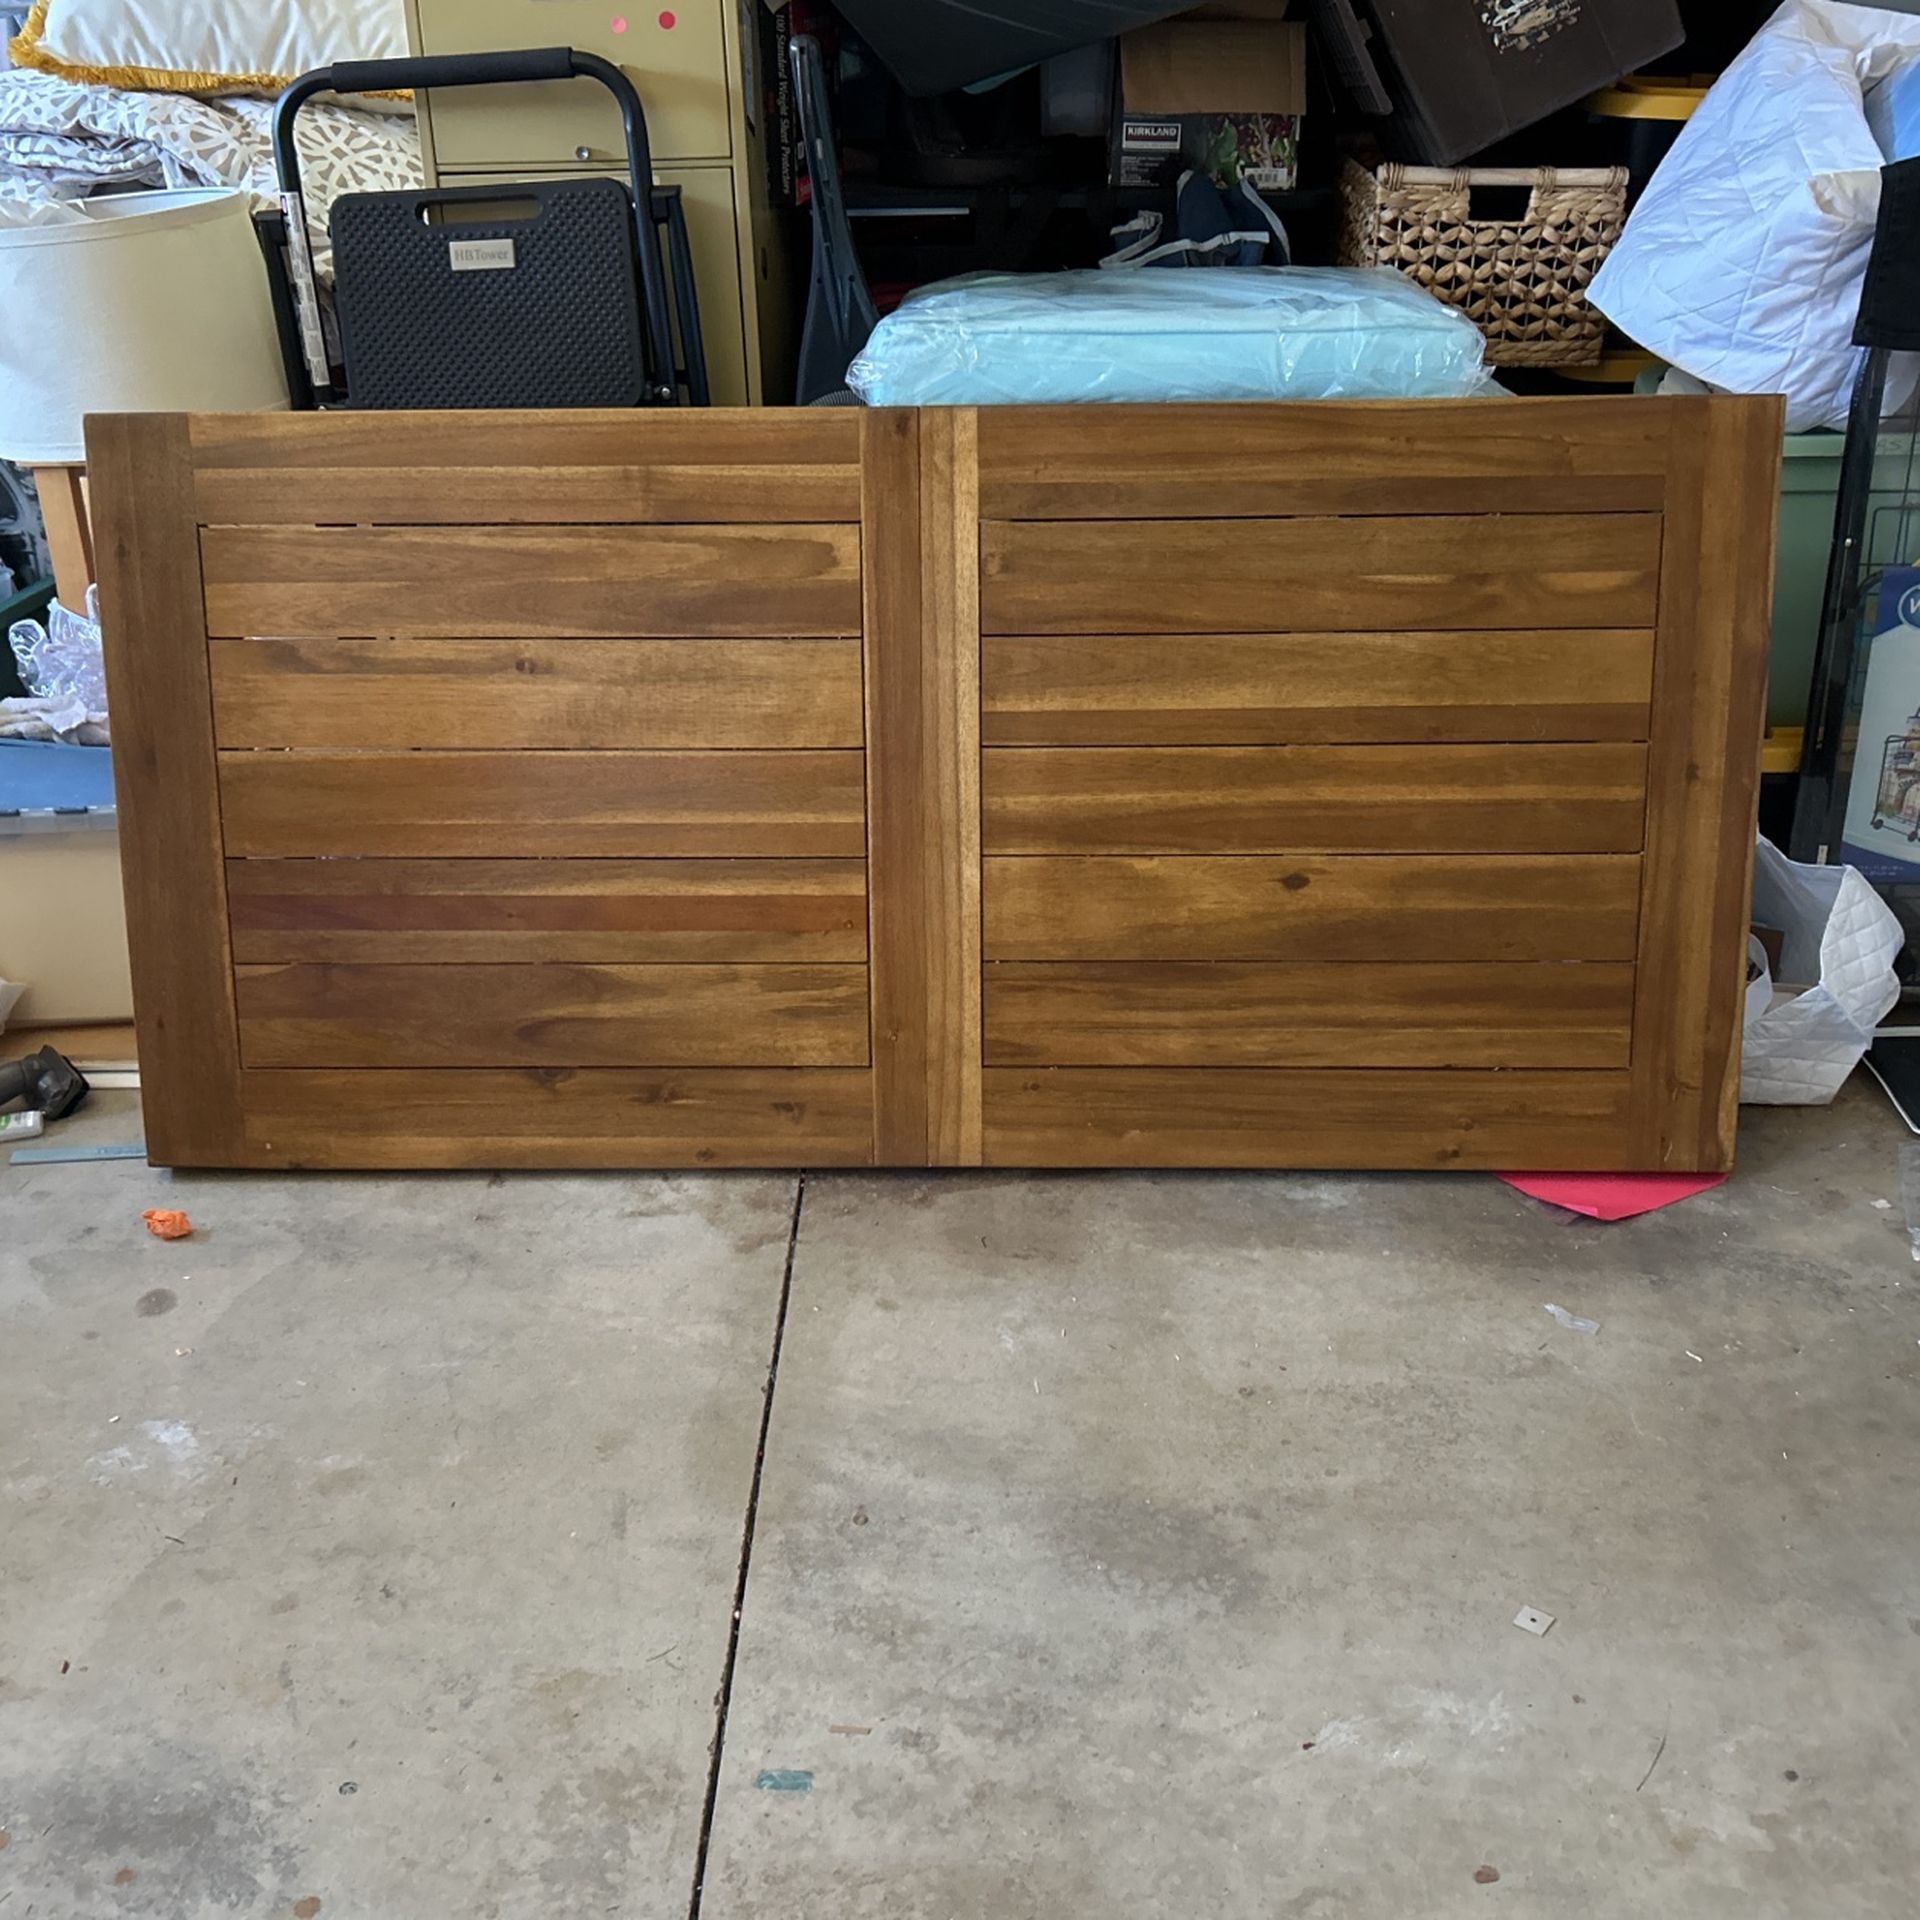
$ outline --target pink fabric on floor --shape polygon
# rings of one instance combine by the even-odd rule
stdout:
[[[1534,1198],[1601,1221],[1619,1221],[1662,1209],[1724,1184],[1726,1175],[1596,1174],[1515,1174],[1496,1176],[1515,1189]]]

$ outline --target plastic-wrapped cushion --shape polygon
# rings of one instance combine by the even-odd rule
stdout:
[[[1475,394],[1485,386],[1484,340],[1474,324],[1389,268],[1209,268],[1174,272],[1092,271],[1031,275],[977,274],[923,288],[881,323],[848,375],[853,391],[874,406],[1447,397]]]

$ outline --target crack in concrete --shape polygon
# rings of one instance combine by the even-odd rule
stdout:
[[[755,1462],[744,1521],[742,1545],[727,1646],[716,1702],[716,1727],[710,1750],[710,1767],[700,1826],[688,1920],[700,1920],[740,1638],[778,1374],[790,1305],[798,1240],[808,1180],[803,1171],[797,1179],[763,1398],[763,1406]]]

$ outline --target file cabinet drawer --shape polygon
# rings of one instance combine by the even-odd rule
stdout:
[[[413,0],[418,51],[432,55],[561,46],[597,54],[622,66],[641,92],[655,161],[729,159],[734,80],[723,25],[724,0],[677,0],[672,8],[613,0]],[[617,107],[605,89],[587,80],[512,87],[443,90],[428,97],[434,153],[439,169],[573,166],[581,162],[618,163],[626,149]]]

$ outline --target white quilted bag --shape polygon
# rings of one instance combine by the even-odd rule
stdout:
[[[1879,206],[1882,153],[1864,110],[1866,92],[1920,57],[1920,18],[1913,12],[1819,0],[1787,0],[1714,86],[1655,176],[1589,291],[1593,304],[1644,347],[1708,385],[1740,393],[1786,393],[1789,432],[1845,425],[1860,354],[1852,339]]]
[[[1785,933],[1780,972],[1786,981],[1813,983],[1800,988],[1779,987],[1763,972],[1748,992],[1740,1099],[1747,1104],[1824,1105],[1832,1101],[1867,1050],[1877,1024],[1898,1001],[1900,989],[1893,967],[1906,939],[1900,922],[1861,874],[1851,867],[1805,865],[1793,862],[1761,838],[1754,879],[1753,922]],[[1756,940],[1753,951],[1764,967],[1764,954]]]

